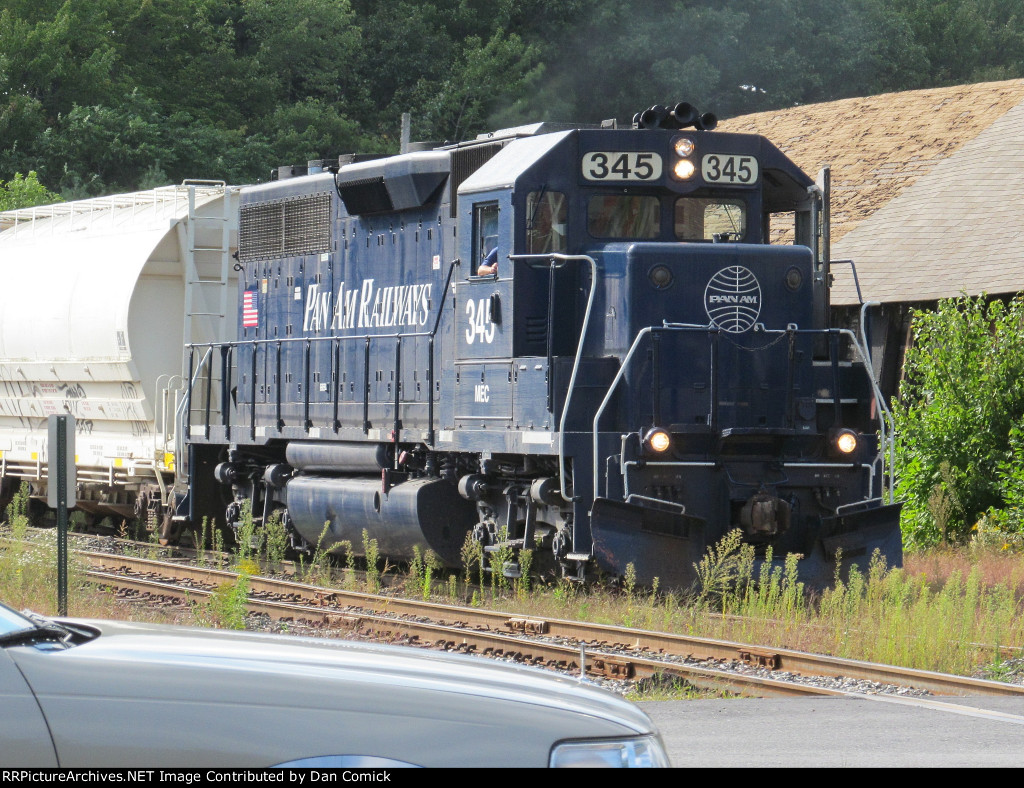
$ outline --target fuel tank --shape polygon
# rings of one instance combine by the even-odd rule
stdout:
[[[326,550],[348,540],[357,555],[364,555],[363,533],[364,529],[369,539],[376,540],[381,554],[400,561],[413,559],[415,546],[422,552],[432,550],[447,567],[460,566],[460,551],[467,533],[478,520],[475,504],[460,497],[455,487],[446,481],[433,479],[415,479],[402,482],[385,491],[380,477],[333,477],[313,475],[299,475],[287,482],[286,493],[289,516],[295,529],[310,544]]]

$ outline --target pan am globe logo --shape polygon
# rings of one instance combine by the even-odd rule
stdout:
[[[705,290],[704,303],[708,318],[723,331],[736,334],[745,332],[754,326],[759,316],[761,307],[761,289],[758,281],[750,270],[742,266],[731,266],[720,270],[709,281]]]

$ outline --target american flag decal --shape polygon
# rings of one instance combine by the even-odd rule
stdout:
[[[254,327],[258,326],[258,302],[257,291],[254,290],[244,291],[242,310],[242,327]]]

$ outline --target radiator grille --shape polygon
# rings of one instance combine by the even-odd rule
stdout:
[[[450,216],[453,218],[457,217],[457,193],[459,185],[470,175],[478,169],[499,151],[505,143],[492,143],[484,145],[475,146],[454,150],[451,157],[452,184],[451,189],[451,205]]]
[[[278,201],[245,205],[241,209],[239,235],[239,259],[243,262],[262,259],[270,259],[328,252],[331,248],[331,194],[323,193]]]

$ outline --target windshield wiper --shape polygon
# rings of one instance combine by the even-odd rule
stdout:
[[[47,624],[35,627],[18,630],[11,632],[0,634],[0,646],[32,644],[38,642],[65,642],[73,634],[68,630],[58,625]]]

